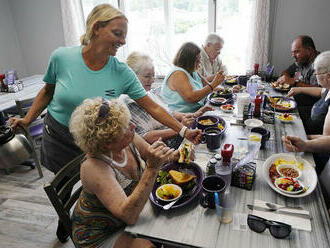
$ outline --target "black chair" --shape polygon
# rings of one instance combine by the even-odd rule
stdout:
[[[72,192],[71,197],[67,197],[69,196],[73,188],[80,180],[80,168],[81,164],[84,159],[85,154],[81,154],[62,168],[55,176],[51,182],[44,184],[44,189],[46,193],[57,213],[59,217],[59,219],[62,223],[65,229],[72,239],[72,222],[70,217],[71,213],[71,209],[79,197],[80,193],[82,189],[82,186]]]

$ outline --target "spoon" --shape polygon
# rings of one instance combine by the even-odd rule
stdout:
[[[167,204],[162,207],[164,210],[167,210],[171,208],[179,199],[172,201],[171,203]]]
[[[287,209],[296,209],[303,210],[303,208],[301,207],[289,207],[285,206],[279,207],[276,205],[272,203],[268,203],[268,202],[264,204],[269,208],[269,209],[273,211],[277,211],[277,210],[286,208]]]

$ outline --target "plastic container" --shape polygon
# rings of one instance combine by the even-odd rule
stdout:
[[[221,163],[217,164],[216,168],[215,170],[217,175],[221,177],[226,183],[226,192],[228,192],[230,187],[232,175],[232,157],[234,150],[234,145],[232,144],[225,144],[222,149],[221,151],[222,159]]]

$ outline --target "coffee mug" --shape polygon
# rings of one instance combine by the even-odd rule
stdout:
[[[254,127],[256,128],[252,128],[251,131],[252,132],[258,133],[262,135],[261,145],[260,149],[264,149],[266,144],[266,141],[268,141],[270,137],[270,133],[269,130],[266,129],[262,127]]]
[[[216,127],[208,127],[210,128],[206,128],[203,132],[203,136],[201,142],[202,143],[206,143],[208,149],[213,150],[215,150],[220,148],[221,134],[222,134],[220,129]]]
[[[215,209],[215,200],[214,193],[217,192],[220,198],[221,196],[222,198],[222,192],[223,194],[226,188],[226,184],[224,180],[220,177],[216,175],[212,175],[207,177],[203,179],[202,184],[202,195],[200,199],[200,204],[205,208]]]

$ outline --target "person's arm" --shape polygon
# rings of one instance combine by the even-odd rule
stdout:
[[[222,82],[224,78],[221,72],[217,73],[217,74],[214,80],[210,83],[206,85],[201,89],[195,91],[189,81],[188,77],[184,72],[180,71],[177,71],[172,74],[168,80],[168,84],[169,88],[173,90],[178,92],[183,98],[186,101],[190,103],[195,103],[201,100]]]
[[[283,141],[285,145],[287,150],[291,152],[315,152],[319,153],[324,152],[330,153],[330,136],[320,135],[319,137],[311,140],[302,140],[301,138],[294,136],[290,136],[282,137],[282,141]]]
[[[324,123],[323,131],[323,135],[329,136],[330,134],[330,107],[329,105],[328,110],[327,115],[326,115]]]
[[[160,137],[162,140],[166,140],[170,138],[174,137],[179,134],[178,133],[171,129],[165,129],[161,130],[152,130],[144,134],[143,137],[149,144],[151,144],[158,140]]]
[[[20,126],[27,127],[37,118],[48,105],[50,102],[52,100],[55,88],[55,84],[46,84],[40,91],[36,97],[31,107],[28,112],[24,118],[12,118],[9,120],[11,123],[11,127],[14,128],[18,125]]]
[[[172,129],[176,132],[179,133],[183,127],[184,126],[180,123],[174,118],[163,108],[157,104],[148,96],[145,96],[135,101],[142,107],[155,119],[164,125]],[[201,131],[197,129],[192,130],[188,129],[185,130],[184,137],[196,144],[198,144],[201,137]]]
[[[294,87],[292,88],[291,88],[287,95],[288,97],[293,96],[299,94],[304,94],[316,97],[321,97],[322,89],[323,88],[317,87],[308,87],[310,88],[302,87]]]

